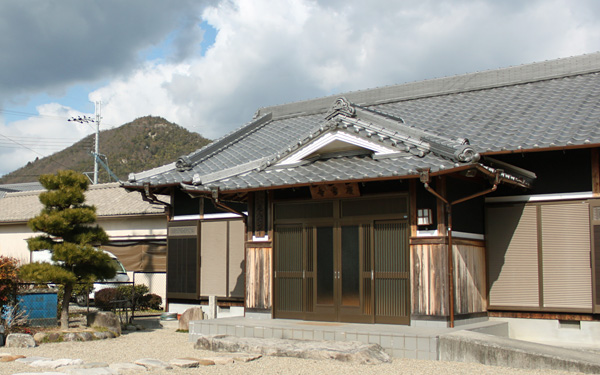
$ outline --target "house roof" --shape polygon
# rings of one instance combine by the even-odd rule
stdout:
[[[42,185],[38,182],[30,182],[26,183],[4,184],[0,185],[0,198],[4,197],[7,193],[25,191],[32,191],[39,190],[43,189]]]
[[[497,153],[596,145],[600,144],[600,53],[483,72],[361,91],[260,109],[250,123],[195,152],[182,157],[176,162],[151,170],[131,175],[124,187],[139,190],[143,185],[162,186],[181,184],[188,190],[208,191],[212,189],[241,190],[314,183],[417,176],[419,170],[428,169],[433,173],[444,173],[466,168],[474,168],[491,173],[500,172],[488,166],[480,156]],[[526,185],[527,176],[504,169],[502,179]]]
[[[141,215],[164,214],[164,206],[154,205],[139,199],[138,194],[132,194],[121,188],[118,183],[91,185],[85,194],[86,198],[85,204],[96,206],[96,213],[98,217],[102,217],[122,215]],[[40,213],[43,206],[39,200],[39,194],[46,190],[31,191],[7,193],[0,201],[0,223],[21,222],[26,221]]]

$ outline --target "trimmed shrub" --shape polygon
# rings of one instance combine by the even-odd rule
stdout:
[[[134,286],[130,285],[125,285],[115,288],[119,291],[121,298],[130,301],[134,301],[136,307],[141,305],[141,300],[149,291],[149,287],[143,284],[139,284]]]
[[[141,298],[140,301],[140,309],[145,309],[160,310],[160,307],[162,303],[162,299],[159,295],[153,294],[147,294]]]
[[[104,311],[111,311],[114,306],[114,301],[120,300],[124,299],[120,292],[117,288],[106,288],[102,289],[95,293],[95,297],[94,302],[95,302],[95,306]]]

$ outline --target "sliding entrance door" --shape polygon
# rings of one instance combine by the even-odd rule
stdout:
[[[278,318],[355,322],[374,322],[408,324],[410,305],[407,225],[406,220],[377,220],[373,218],[339,217],[333,216],[329,218],[304,218],[303,222],[284,223],[291,220],[276,220],[275,231],[274,256],[274,315]],[[337,212],[341,202],[333,202],[333,213]],[[290,211],[295,207],[284,207]]]

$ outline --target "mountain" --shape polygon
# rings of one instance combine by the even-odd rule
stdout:
[[[126,180],[129,173],[134,172],[140,172],[176,161],[180,156],[188,154],[208,144],[210,140],[166,120],[160,117],[146,116],[116,128],[99,132],[99,153],[107,156],[108,166],[121,180]],[[31,182],[36,182],[41,174],[55,173],[61,169],[70,169],[80,172],[93,172],[94,166],[94,161],[90,151],[94,149],[95,134],[88,136],[71,146],[50,156],[30,162],[26,166],[5,175],[0,180],[0,184]],[[106,171],[99,164],[99,182],[108,182],[112,181]],[[88,175],[93,179],[93,173]]]

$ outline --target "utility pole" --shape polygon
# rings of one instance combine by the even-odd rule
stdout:
[[[68,121],[78,122],[83,124],[86,123],[96,122],[95,143],[95,151],[92,153],[94,158],[94,170],[93,181],[92,181],[94,185],[98,183],[98,169],[99,147],[99,130],[101,119],[101,101],[95,101],[95,120],[87,116],[83,116],[75,117],[68,119]]]
[[[98,183],[98,168],[99,146],[99,130],[101,118],[101,101],[96,101],[95,104],[96,131],[95,138],[95,143],[94,166],[94,178],[93,183],[94,185]]]

